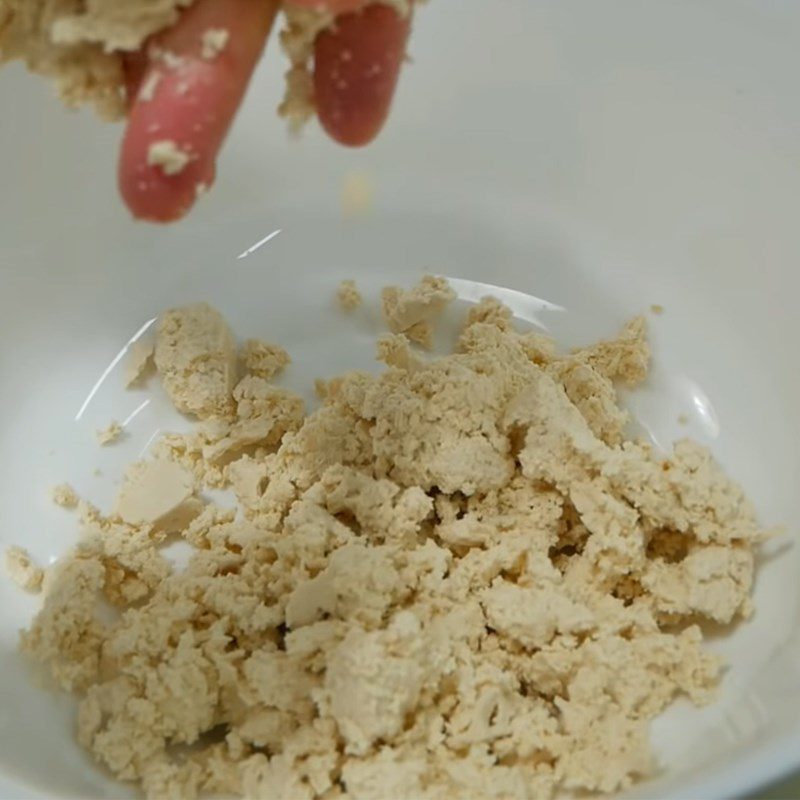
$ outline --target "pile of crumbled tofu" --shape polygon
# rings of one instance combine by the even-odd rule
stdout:
[[[123,54],[139,50],[151,36],[174,24],[182,10],[191,5],[195,0],[97,0],[77,3],[73,0],[0,0],[0,63],[21,58],[32,71],[53,79],[61,99],[70,107],[91,103],[104,119],[115,120],[125,116],[128,104],[125,88]],[[282,47],[290,63],[286,76],[286,89],[279,113],[288,120],[293,129],[299,129],[315,112],[311,71],[314,41],[318,33],[333,24],[334,16],[323,9],[297,7],[288,2],[283,9],[285,24],[280,36]],[[209,29],[198,43],[198,50],[203,58],[212,59],[228,45],[228,30]],[[169,53],[152,51],[150,55],[167,69],[180,69],[182,60]],[[374,0],[394,7],[402,14],[408,14],[414,0]],[[146,99],[153,93],[158,74],[154,73],[155,80],[141,87],[140,98]]]
[[[252,339],[239,349],[225,320],[205,303],[171,310],[161,315],[152,358],[175,408],[198,420],[193,433],[165,435],[150,458],[129,467],[114,508],[107,516],[81,500],[81,540],[73,552],[45,574],[43,608],[21,639],[24,653],[48,667],[59,686],[79,697],[78,738],[119,779],[140,784],[149,797],[193,797],[202,792],[279,800],[311,798],[550,798],[556,791],[612,792],[650,774],[655,766],[648,744],[648,722],[680,695],[702,704],[713,698],[723,664],[704,649],[700,622],[727,624],[750,615],[755,545],[765,537],[744,494],[699,444],[682,440],[668,456],[625,436],[628,414],[619,408],[615,383],[633,386],[645,380],[649,357],[643,319],[633,319],[616,338],[559,355],[550,339],[514,329],[511,311],[492,297],[470,307],[454,353],[435,358],[409,341],[428,343],[437,316],[454,295],[446,280],[428,277],[411,289],[386,288],[382,304],[390,332],[376,346],[388,369],[378,376],[355,371],[320,383],[321,406],[307,415],[302,398],[270,382],[290,358],[280,347]],[[163,552],[177,538],[192,546],[188,564],[178,568]],[[224,508],[202,496],[209,489],[231,488],[236,504]],[[32,589],[42,580],[15,550],[14,560]]]

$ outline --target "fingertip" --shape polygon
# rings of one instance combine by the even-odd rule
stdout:
[[[379,117],[375,115],[352,115],[340,117],[327,113],[323,110],[318,116],[321,125],[330,139],[342,146],[353,148],[365,147],[377,138],[385,123],[388,113]]]
[[[378,121],[372,121],[368,124],[355,125],[350,122],[343,124],[330,120],[322,120],[322,126],[328,136],[338,144],[346,147],[355,148],[365,147],[375,140],[385,124],[385,120]]]
[[[327,11],[336,14],[341,14],[354,11],[363,7],[370,0],[285,0],[288,5],[306,9]]]
[[[183,218],[194,206],[198,198],[208,190],[213,183],[213,176],[208,176],[204,181],[187,176],[173,177],[160,174],[157,168],[148,168],[142,173],[134,174],[128,169],[121,167],[119,173],[119,191],[126,206],[133,217],[141,221],[164,223],[174,222]]]
[[[176,94],[175,80],[191,81],[196,84],[197,75],[195,70],[180,76],[167,75],[157,82],[148,101],[140,97],[134,102],[121,145],[118,166],[118,181],[120,194],[131,213],[136,219],[158,222],[170,222],[183,218],[195,204],[199,187],[209,187],[214,180],[216,154],[221,138],[215,121],[206,121],[205,115],[198,116],[196,104],[189,101],[189,93]]]
[[[183,13],[178,24],[153,40],[143,59],[133,59],[128,66],[130,99],[129,116],[120,151],[118,173],[119,190],[126,205],[136,219],[168,223],[181,218],[194,206],[197,198],[214,182],[216,159],[262,49],[278,6],[277,0],[199,0]],[[226,37],[217,49],[205,53],[205,36],[210,31],[223,31]]]
[[[314,91],[319,121],[330,137],[340,144],[352,147],[365,146],[377,136],[387,119],[404,57],[407,40],[410,32],[410,16],[403,17],[392,8],[381,4],[373,4],[360,11],[338,17],[335,26],[319,34],[315,44]]]

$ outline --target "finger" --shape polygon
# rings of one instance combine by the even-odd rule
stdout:
[[[372,4],[360,11],[339,16],[334,26],[318,35],[315,44],[314,90],[318,117],[323,127],[333,139],[345,145],[356,146],[367,144],[378,134],[387,117],[396,86],[410,30],[410,14],[404,17],[384,4]]]
[[[371,0],[287,0],[288,5],[315,10],[329,11],[335,14],[341,14],[351,12],[360,9]]]
[[[182,217],[193,204],[198,194],[214,182],[216,157],[236,112],[272,24],[279,2],[275,0],[199,0],[184,12],[176,26],[150,41],[146,65],[131,64],[129,83],[137,91],[132,99],[127,127],[122,144],[119,166],[119,183],[121,194],[134,216],[144,219],[166,222]],[[215,48],[207,41],[209,32],[227,31],[227,42],[217,39]]]
[[[143,49],[138,51],[123,54],[125,85],[128,108],[132,106],[136,99],[146,72],[149,67],[150,60]]]

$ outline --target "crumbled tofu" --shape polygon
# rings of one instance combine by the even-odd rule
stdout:
[[[111,444],[119,440],[124,435],[124,428],[116,421],[112,420],[107,426],[96,431],[96,438],[98,443],[102,446]]]
[[[148,337],[148,338],[134,342],[130,347],[125,363],[124,374],[124,381],[126,388],[130,388],[136,385],[143,380],[152,366],[155,344],[154,338]]]
[[[503,330],[508,330],[512,324],[513,315],[510,308],[495,298],[490,296],[483,298],[475,305],[470,308],[467,315],[466,327],[482,322],[495,325]]]
[[[407,291],[393,286],[385,287],[382,293],[382,306],[383,314],[388,326],[393,333],[403,333],[411,340],[428,349],[432,346],[433,321],[455,297],[455,293],[444,278],[426,275],[417,285]]]
[[[409,340],[404,334],[387,334],[380,337],[377,343],[377,359],[388,366],[406,370],[413,369],[421,364],[420,360],[412,353]]]
[[[216,28],[211,28],[204,31],[201,38],[201,55],[203,59],[212,60],[224,50],[228,43],[230,35],[228,29]]]
[[[55,504],[63,508],[72,509],[77,507],[80,499],[78,495],[70,484],[66,483],[62,483],[55,486],[51,489],[51,498]]]
[[[251,375],[244,377],[234,390],[235,414],[226,419],[214,418],[199,426],[197,432],[186,434],[168,434],[152,448],[156,456],[177,461],[193,473],[198,480],[210,487],[225,488],[230,484],[233,489],[237,488],[232,476],[236,461],[253,450],[263,455],[276,450],[286,433],[298,430],[302,425],[305,414],[305,406],[302,398],[284,389],[272,386],[261,378]]]
[[[328,381],[324,379],[320,378],[316,378],[314,382],[314,390],[316,395],[319,399],[324,400],[327,396],[329,389]]]
[[[336,295],[337,301],[342,310],[349,312],[354,310],[362,304],[363,299],[354,280],[344,280],[338,285]]]
[[[313,81],[310,66],[312,62],[315,39],[319,33],[332,25],[336,16],[325,9],[288,4],[284,7],[285,25],[280,32],[280,41],[282,48],[290,63],[290,68],[286,75],[286,86],[283,99],[277,112],[288,121],[290,130],[297,133],[315,113]]]
[[[147,160],[148,166],[158,166],[166,176],[173,176],[182,172],[191,160],[191,155],[180,149],[173,140],[159,140],[154,142],[149,146]]]
[[[180,465],[171,460],[138,461],[130,466],[124,476],[123,483],[115,503],[114,514],[130,525],[155,524],[177,509],[194,494],[194,481],[192,475]]]
[[[135,49],[151,35],[175,22],[179,7],[187,4],[187,0],[162,0],[158,3],[146,2],[149,13],[142,13],[145,2],[108,3],[79,6],[69,0],[3,0],[0,4],[0,61],[22,58],[33,71],[54,79],[60,95],[66,104],[73,107],[89,102],[93,104],[104,119],[120,119],[126,114],[125,78],[121,51]]]
[[[565,635],[587,633],[594,628],[594,616],[588,608],[575,602],[566,595],[556,592],[549,585],[542,588],[523,587],[497,577],[483,595],[483,603],[487,621],[492,629],[531,650],[540,649],[550,644],[557,633]]]
[[[283,370],[291,361],[288,353],[281,346],[257,339],[248,339],[243,345],[239,354],[239,358],[246,372],[269,381]]]
[[[611,342],[603,341],[593,345],[575,350],[574,354],[577,359],[584,361],[594,368],[602,375],[611,380],[619,380],[628,387],[636,386],[646,379],[649,362],[650,351],[646,335],[646,323],[644,317],[638,316],[627,323],[617,338]]]
[[[13,581],[21,588],[26,591],[37,592],[41,589],[44,577],[44,571],[34,563],[29,553],[23,548],[16,546],[12,546],[6,549],[6,571]]]
[[[249,373],[236,383],[234,338],[221,316],[206,304],[175,309],[161,316],[154,360],[176,408],[201,418],[191,433],[166,435],[155,447],[157,458],[130,466],[109,517],[82,502],[79,546],[48,573],[42,610],[22,637],[22,650],[49,668],[57,684],[79,697],[78,739],[97,761],[122,781],[138,783],[150,798],[213,795],[289,798],[499,798],[514,800],[623,790],[654,771],[647,724],[680,695],[698,704],[712,700],[724,664],[704,648],[700,620],[729,625],[750,615],[756,545],[766,537],[743,493],[696,442],[680,441],[669,455],[627,438],[614,384],[643,381],[649,356],[643,322],[634,319],[617,337],[561,356],[544,336],[516,332],[509,309],[489,298],[471,309],[453,355],[421,359],[411,353],[408,332],[431,321],[453,294],[444,280],[428,278],[412,291],[388,290],[388,318],[394,332],[381,338],[377,354],[390,367],[378,376],[355,371],[319,383],[321,407],[307,415],[301,398],[268,382],[275,369],[275,347],[258,342],[239,353]],[[192,553],[178,571],[161,551],[169,536],[179,536]],[[231,489],[237,503],[226,509],[202,500],[203,489]],[[103,603],[116,607],[116,617],[97,613]]]
[[[565,358],[551,363],[548,367],[549,372],[557,377],[570,400],[578,408],[593,432],[598,438],[609,444],[618,444],[623,440],[625,428],[629,420],[629,415],[619,407],[616,391],[612,381],[590,364],[584,362],[578,358]]]
[[[650,307],[651,312],[655,315],[662,315],[664,312],[664,306],[659,304],[652,304]]]
[[[233,402],[232,392],[236,379],[236,350],[234,338],[227,324],[216,310],[204,303],[168,310],[161,317],[157,326],[155,350],[155,364],[166,391],[176,408],[183,413],[192,414],[202,419],[217,416],[224,416],[232,410]]]

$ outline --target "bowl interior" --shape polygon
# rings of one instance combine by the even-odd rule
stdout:
[[[264,61],[222,160],[218,185],[187,222],[166,230],[131,224],[115,199],[112,167],[118,130],[61,110],[44,87],[15,68],[0,72],[0,96],[16,113],[0,130],[5,176],[0,195],[0,369],[0,452],[5,463],[0,490],[2,544],[22,544],[46,564],[75,542],[75,521],[48,500],[48,487],[66,479],[100,507],[109,503],[124,465],[137,458],[157,431],[184,425],[156,388],[125,392],[115,357],[140,327],[168,305],[206,299],[221,309],[239,336],[261,336],[285,344],[295,360],[284,381],[312,396],[312,380],[355,368],[372,369],[379,287],[430,271],[454,277],[462,305],[502,286],[519,319],[547,330],[567,346],[609,334],[625,319],[658,303],[665,312],[649,316],[656,357],[651,381],[629,401],[645,431],[662,447],[687,434],[706,443],[753,497],[765,524],[787,523],[787,535],[766,546],[756,588],[756,616],[732,632],[715,633],[708,644],[731,661],[717,704],[698,711],[679,703],[653,726],[663,773],[635,796],[720,797],[741,793],[800,764],[800,586],[800,554],[793,545],[798,512],[800,372],[796,364],[799,235],[795,200],[800,186],[800,105],[796,101],[800,7],[729,0],[701,4],[506,0],[501,11],[481,0],[439,0],[421,11],[392,123],[378,144],[365,151],[339,151],[310,128],[299,143],[289,141],[273,113],[281,88],[282,63],[274,52]],[[127,791],[96,772],[72,739],[72,703],[41,691],[15,653],[17,634],[38,604],[3,580],[0,584],[0,794],[19,796],[126,796]],[[376,194],[370,211],[353,219],[342,213],[342,188],[355,171],[367,176]],[[355,277],[372,303],[351,318],[338,313],[331,299],[340,279]],[[129,420],[125,440],[99,449],[93,433],[112,419]],[[236,256],[278,228],[282,232],[245,259]]]

